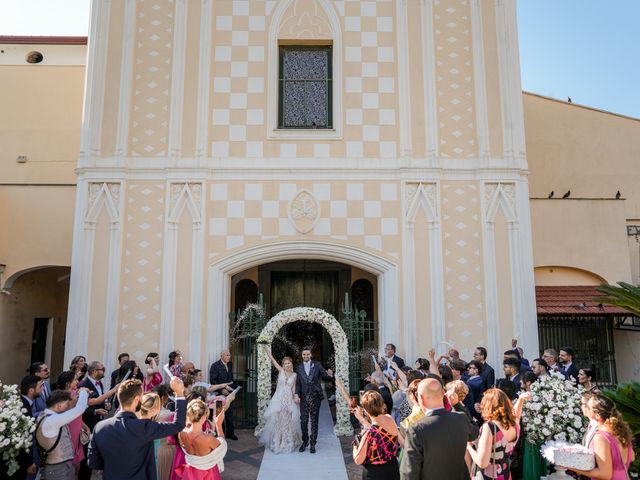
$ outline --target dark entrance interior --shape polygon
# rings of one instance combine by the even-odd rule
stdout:
[[[344,297],[344,292],[349,291],[351,273],[349,265],[315,260],[290,261],[276,262],[259,267],[259,290],[263,295],[267,318],[271,318],[281,311],[296,307],[311,307],[320,308],[333,315],[336,319],[340,319],[341,301]],[[277,359],[285,355],[293,357],[294,363],[301,361],[301,351],[304,346],[312,347],[313,358],[320,361],[326,366],[331,362],[333,354],[333,345],[330,337],[320,325],[302,321],[289,324],[280,331],[272,346],[273,352]]]

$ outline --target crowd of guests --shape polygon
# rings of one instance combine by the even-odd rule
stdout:
[[[90,480],[93,470],[101,471],[104,480],[141,479],[177,480],[181,479],[218,480],[224,468],[223,458],[227,450],[227,440],[236,440],[231,411],[236,392],[229,351],[222,352],[219,360],[210,365],[208,383],[204,378],[204,373],[191,362],[185,361],[178,350],[170,353],[166,367],[161,367],[160,356],[153,351],[147,355],[144,364],[140,366],[125,352],[118,356],[119,367],[111,372],[109,388],[105,380],[105,366],[99,361],[88,362],[84,356],[74,356],[68,370],[61,372],[53,382],[48,366],[41,362],[33,363],[19,385],[25,414],[35,418],[34,443],[29,451],[23,451],[18,459],[20,469],[10,478],[31,480],[38,475],[44,480]]]
[[[583,387],[582,408],[590,423],[583,444],[596,454],[596,470],[576,473],[592,479],[626,479],[626,470],[633,459],[630,431],[610,399],[601,394],[592,368],[575,366],[572,348],[546,349],[541,357],[528,361],[515,340],[503,356],[503,378],[497,378],[496,371],[487,361],[487,349],[476,347],[471,360],[465,362],[454,348],[437,358],[433,348],[425,358],[418,358],[411,368],[396,353],[395,345],[387,344],[383,355],[374,358],[374,367],[360,396],[351,397],[338,378],[335,386],[350,404],[354,430],[353,461],[364,466],[364,479],[423,479],[435,477],[450,479],[521,479],[522,441],[521,428],[523,404],[530,399],[530,385],[553,370]],[[236,392],[229,351],[222,352],[218,361],[211,364],[207,383],[203,371],[174,350],[163,368],[158,353],[151,352],[140,366],[125,352],[118,356],[119,367],[111,372],[107,388],[103,363],[76,356],[67,369],[52,382],[48,366],[40,362],[32,364],[20,385],[24,410],[36,419],[33,448],[19,457],[20,469],[13,479],[34,478],[38,470],[44,480],[90,479],[93,470],[102,471],[103,479],[221,479],[228,439],[237,440],[230,411]]]
[[[602,394],[595,381],[594,369],[575,365],[573,348],[546,349],[541,357],[530,362],[513,339],[511,349],[504,352],[502,364],[503,378],[496,378],[496,370],[487,363],[487,350],[483,346],[475,349],[472,360],[464,361],[453,347],[438,359],[433,348],[425,358],[418,358],[412,369],[397,355],[395,345],[388,344],[383,355],[374,359],[374,370],[366,379],[367,383],[359,397],[350,397],[340,381],[336,379],[336,385],[351,407],[352,421],[356,435],[353,445],[353,461],[364,466],[363,479],[400,479],[413,480],[434,478],[459,479],[523,479],[523,437],[521,430],[523,405],[531,398],[530,388],[533,382],[553,371],[583,387],[582,410],[590,422],[583,444],[595,454],[596,469],[588,472],[576,471],[583,478],[606,479],[626,479],[626,472],[634,457],[631,445],[631,432],[611,400]]]

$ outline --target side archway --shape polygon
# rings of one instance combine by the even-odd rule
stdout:
[[[298,321],[304,321],[317,323],[327,330],[333,341],[335,352],[335,370],[334,375],[343,382],[348,392],[349,388],[349,354],[346,334],[336,319],[331,315],[322,309],[305,307],[298,307],[282,311],[270,319],[260,334],[258,342],[271,344],[278,331],[287,324]],[[255,433],[261,432],[264,426],[264,414],[271,396],[271,364],[263,349],[258,348],[258,426]],[[349,420],[349,410],[345,399],[340,395],[336,395],[336,423],[334,427],[334,433],[339,436],[352,435],[352,427]]]

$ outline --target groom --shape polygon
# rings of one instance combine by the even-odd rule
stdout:
[[[316,453],[315,447],[317,440],[319,411],[323,393],[320,383],[320,376],[325,380],[331,380],[333,373],[332,369],[325,370],[319,362],[311,360],[311,349],[308,347],[304,347],[302,353],[303,362],[296,369],[297,377],[295,403],[300,405],[301,413],[302,444],[299,450],[302,453],[310,443],[310,453]],[[311,434],[309,438],[308,427],[309,417],[311,417]]]

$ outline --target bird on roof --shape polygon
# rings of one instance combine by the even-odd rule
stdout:
[[[620,199],[621,197],[621,192],[618,190],[616,193],[615,197],[616,199]]]
[[[572,103],[572,101],[571,97],[567,97],[567,101],[568,103]]]
[[[565,199],[570,197],[571,193],[571,192],[569,189],[563,196],[562,198]]]
[[[549,193],[548,197],[549,199],[553,198],[554,194],[554,191],[553,190]]]

